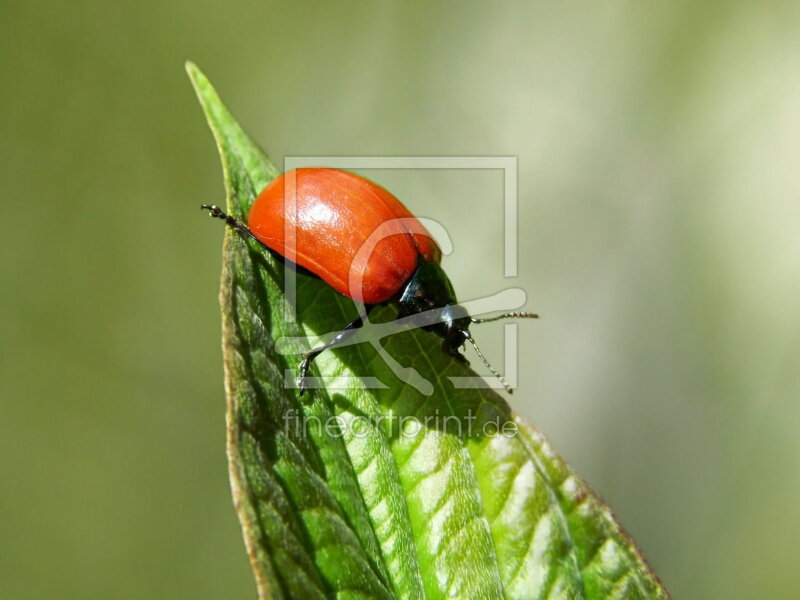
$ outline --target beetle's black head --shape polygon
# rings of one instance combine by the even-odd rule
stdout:
[[[513,390],[500,373],[494,369],[481,352],[471,335],[468,327],[473,323],[480,323],[510,318],[538,318],[534,313],[520,312],[508,313],[494,317],[478,319],[472,318],[457,302],[454,290],[448,277],[437,263],[426,261],[421,256],[418,268],[397,297],[400,317],[419,316],[418,326],[434,333],[443,339],[442,345],[445,352],[463,362],[469,364],[460,350],[467,342],[471,343],[479,357],[487,367],[500,381],[510,394]]]
[[[420,264],[402,291],[397,301],[400,309],[400,317],[420,315],[420,327],[433,332],[443,339],[443,348],[448,354],[466,362],[459,350],[471,336],[468,330],[471,320],[465,309],[458,305],[453,287],[449,279],[439,264],[425,260],[420,257]]]

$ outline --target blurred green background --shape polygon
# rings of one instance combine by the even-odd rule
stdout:
[[[256,593],[227,488],[217,292],[222,227],[199,212],[198,204],[222,201],[223,189],[216,151],[182,66],[186,58],[198,62],[245,127],[281,167],[285,155],[511,155],[519,157],[520,276],[512,282],[502,277],[502,178],[498,171],[389,171],[371,174],[419,213],[447,224],[456,250],[444,263],[463,300],[519,284],[543,320],[520,324],[520,392],[512,401],[612,506],[676,598],[794,598],[800,583],[797,542],[800,537],[800,80],[800,5],[795,2],[751,2],[445,3],[89,2],[0,2],[0,190],[3,201],[0,310],[0,598],[248,598]],[[502,364],[502,327],[488,325],[476,333],[487,355]]]

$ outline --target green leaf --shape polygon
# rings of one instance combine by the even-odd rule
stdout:
[[[381,341],[386,351],[403,366],[412,366],[433,385],[434,393],[428,396],[399,380],[370,344],[353,345],[322,354],[316,363],[321,373],[332,376],[373,376],[385,385],[377,390],[356,383],[339,390],[331,383],[301,399],[296,390],[284,384],[295,380],[299,355],[309,347],[297,339],[336,331],[356,316],[353,305],[319,280],[297,273],[297,313],[284,295],[285,267],[253,245],[227,230],[224,241],[221,292],[229,461],[234,500],[261,598],[584,598],[664,598],[668,595],[606,506],[549,446],[541,434],[512,411],[503,398],[488,389],[454,389],[447,377],[474,374],[442,352],[438,338],[421,330],[400,332]],[[229,214],[243,220],[255,196],[278,172],[266,156],[237,124],[203,74],[192,63],[186,66],[219,148],[223,166]],[[373,319],[388,321],[396,314],[391,306],[373,312]]]

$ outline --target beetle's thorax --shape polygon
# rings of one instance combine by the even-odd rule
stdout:
[[[452,284],[440,265],[434,262],[427,261],[420,257],[419,265],[405,287],[400,293],[397,301],[401,318],[420,315],[420,327],[433,332],[443,339],[443,348],[449,354],[463,360],[458,350],[470,337],[468,329],[471,319],[464,308],[458,304]]]

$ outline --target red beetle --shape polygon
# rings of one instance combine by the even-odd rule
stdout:
[[[304,390],[310,364],[320,353],[341,343],[362,326],[371,310],[377,305],[392,302],[397,303],[400,319],[431,311],[439,311],[435,322],[420,326],[442,337],[444,351],[463,362],[467,362],[459,349],[469,340],[483,362],[511,393],[511,388],[481,354],[468,329],[469,324],[508,318],[537,318],[532,313],[510,313],[487,319],[473,319],[458,303],[451,283],[440,266],[441,250],[425,228],[395,196],[370,180],[346,171],[326,168],[303,168],[285,173],[274,179],[260,194],[250,209],[247,227],[215,206],[203,205],[214,217],[222,219],[231,227],[283,260],[294,262],[319,277],[340,293],[364,304],[364,311],[328,343],[309,352],[300,365],[299,386]]]

